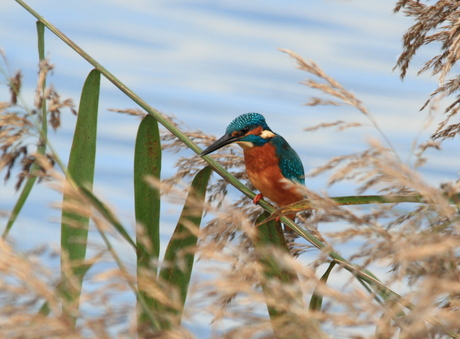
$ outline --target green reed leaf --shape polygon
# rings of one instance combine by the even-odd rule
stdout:
[[[321,311],[323,298],[322,294],[318,292],[318,286],[314,291],[310,301],[309,308],[311,310],[317,311]],[[329,265],[327,270],[326,271],[322,276],[320,279],[320,283],[326,283],[334,266],[336,265],[336,261],[332,261]]]
[[[69,159],[68,170],[68,175],[78,187],[85,187],[88,191],[92,190],[94,175],[96,148],[97,123],[100,83],[100,72],[96,70],[92,70],[89,74],[83,86],[75,131]],[[85,271],[81,266],[86,254],[89,217],[83,213],[79,213],[72,211],[68,211],[64,207],[62,213],[61,236],[61,249],[63,253],[61,256],[61,266],[67,259],[72,267],[73,274],[77,280],[77,283],[67,284],[64,269],[62,272],[64,285],[63,290],[77,310],[78,308],[78,299],[80,295],[83,276]],[[72,201],[73,198],[64,193],[64,203]],[[81,206],[82,210],[88,209],[91,206]]]
[[[137,133],[134,160],[134,186],[135,212],[137,228],[136,236],[137,254],[137,268],[138,276],[142,275],[144,269],[154,273],[155,276],[157,272],[157,265],[160,248],[160,190],[146,182],[146,177],[150,176],[160,180],[162,151],[158,123],[152,116],[146,115],[141,122]],[[139,291],[142,295],[148,308],[152,308],[155,303],[154,299],[144,292],[149,286],[143,286],[143,280],[138,278]],[[142,307],[138,307],[139,312],[139,329],[143,331],[147,325],[149,318]]]
[[[199,230],[202,218],[204,202],[208,183],[212,170],[207,166],[197,173],[193,180],[185,203],[178,222],[166,250],[164,260],[165,266],[163,266],[160,272],[160,280],[170,286],[176,287],[179,293],[179,309],[175,310],[168,310],[177,314],[177,319],[180,321],[187,294],[193,267]]]
[[[151,176],[159,180],[161,169],[161,141],[157,122],[152,116],[148,115],[143,118],[139,127],[136,139],[134,162],[134,185],[135,211],[136,221],[139,228],[137,235],[145,235],[148,244],[146,244],[139,239],[137,240],[138,252],[138,265],[144,266],[148,266],[151,261],[158,258],[160,249],[159,223],[160,217],[160,190],[147,183],[144,178]],[[152,267],[155,271],[157,267]]]
[[[281,225],[279,221],[272,220],[264,222],[265,219],[269,218],[270,214],[266,211],[257,218],[258,230],[258,234],[254,244],[257,252],[258,259],[264,270],[265,277],[262,278],[261,284],[266,300],[267,307],[271,323],[276,336],[280,338],[288,337],[291,335],[285,332],[293,325],[297,329],[304,327],[311,330],[318,327],[315,321],[309,321],[306,323],[298,318],[294,313],[290,312],[291,308],[298,308],[302,309],[306,307],[304,303],[299,279],[297,273],[282,263],[282,253],[290,254]],[[302,329],[298,332],[302,333]]]

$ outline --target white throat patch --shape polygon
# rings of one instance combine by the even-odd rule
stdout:
[[[236,142],[238,145],[244,149],[245,148],[250,148],[254,147],[254,144],[251,142],[243,141],[239,141],[241,142]]]
[[[275,137],[275,134],[272,132],[268,130],[264,130],[259,136],[263,138],[263,139],[267,139],[270,138]]]

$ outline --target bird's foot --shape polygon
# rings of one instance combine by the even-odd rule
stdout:
[[[263,198],[263,195],[260,193],[258,194],[254,197],[253,202],[256,206],[257,205],[259,201]]]

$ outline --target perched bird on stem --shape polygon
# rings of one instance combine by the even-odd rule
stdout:
[[[237,117],[228,126],[224,135],[210,146],[199,155],[204,156],[226,145],[233,143],[237,143],[243,148],[246,171],[251,182],[260,193],[253,199],[255,204],[265,196],[275,203],[280,207],[296,202],[305,198],[294,182],[304,184],[304,171],[302,163],[297,153],[291,147],[285,139],[271,130],[262,115],[257,113],[247,113]],[[287,216],[294,221],[295,213]]]

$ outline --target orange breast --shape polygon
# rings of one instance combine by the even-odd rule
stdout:
[[[269,143],[259,147],[244,148],[244,155],[246,170],[252,183],[263,195],[271,200],[281,207],[286,205],[303,199],[303,195],[297,189],[294,184],[290,184],[280,181],[284,178],[279,168],[275,147]]]

